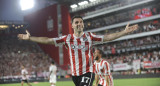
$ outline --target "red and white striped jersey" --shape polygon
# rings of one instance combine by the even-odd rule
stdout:
[[[97,61],[94,62],[95,72],[99,77],[100,78],[99,83],[99,84],[103,86],[107,86],[107,84],[105,78],[106,74],[109,78],[109,86],[113,86],[114,85],[113,82],[113,78],[110,72],[110,66],[108,62],[102,59],[101,60],[100,62],[95,62]]]
[[[82,33],[84,34],[80,37],[76,37],[74,34],[69,34],[61,37],[55,38],[53,38],[54,42],[56,46],[59,45],[60,45],[64,44],[68,49],[68,51],[70,59],[71,68],[72,76],[79,76],[88,72],[93,72],[93,55],[92,51],[91,47],[92,49],[92,44],[98,42],[103,42],[103,36],[97,35],[95,35],[90,32],[85,32],[87,33]]]

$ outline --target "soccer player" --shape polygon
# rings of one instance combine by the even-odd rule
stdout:
[[[104,42],[111,41],[127,34],[137,29],[138,27],[138,25],[134,25],[129,27],[129,23],[123,31],[111,34],[107,34],[102,36],[98,35],[95,35],[90,32],[83,32],[84,27],[83,18],[80,16],[74,16],[72,19],[72,27],[74,31],[74,33],[55,38],[41,37],[36,37],[30,36],[30,34],[27,30],[26,33],[28,34],[20,34],[19,33],[18,38],[24,40],[29,40],[35,42],[46,44],[61,45],[63,44],[64,45],[68,48],[68,52],[69,54],[71,67],[72,79],[75,85],[78,86],[84,86],[84,85],[88,86],[92,86],[93,81],[94,77],[93,72],[93,60],[92,45],[93,44],[96,42]]]
[[[110,67],[108,62],[102,59],[102,50],[98,49],[96,49],[94,53],[94,57],[95,61],[94,63],[95,67],[94,65],[95,69],[95,86],[113,86],[113,80],[112,76],[110,72]]]
[[[49,69],[49,81],[51,85],[52,86],[56,86],[56,74],[57,68],[55,64],[54,65],[54,61],[52,61],[50,66]]]
[[[23,65],[22,67],[21,65],[21,70],[22,68],[21,73],[22,75],[21,86],[23,86],[24,82],[27,83],[28,86],[33,86],[29,83],[28,79],[27,74],[28,76],[28,72]]]

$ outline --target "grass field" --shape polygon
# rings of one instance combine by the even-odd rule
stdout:
[[[114,86],[160,86],[160,78],[139,78],[137,79],[114,79]],[[56,86],[74,86],[73,82],[71,81],[61,81],[57,82]],[[51,85],[47,82],[40,82],[38,83],[32,83],[31,82],[32,86],[49,86]],[[18,84],[0,84],[0,86],[21,86],[20,83],[16,83]],[[27,86],[25,83],[24,86]]]

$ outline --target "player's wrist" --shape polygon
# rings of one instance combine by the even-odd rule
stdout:
[[[125,30],[123,30],[124,35],[127,35],[129,33]]]

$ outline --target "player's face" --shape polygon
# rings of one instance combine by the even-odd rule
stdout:
[[[99,50],[95,50],[94,55],[94,60],[99,60],[100,56]]]
[[[84,26],[83,20],[80,18],[75,18],[72,23],[72,29],[73,27],[74,31],[79,32],[83,32]]]
[[[21,69],[24,69],[24,66],[21,66]]]

